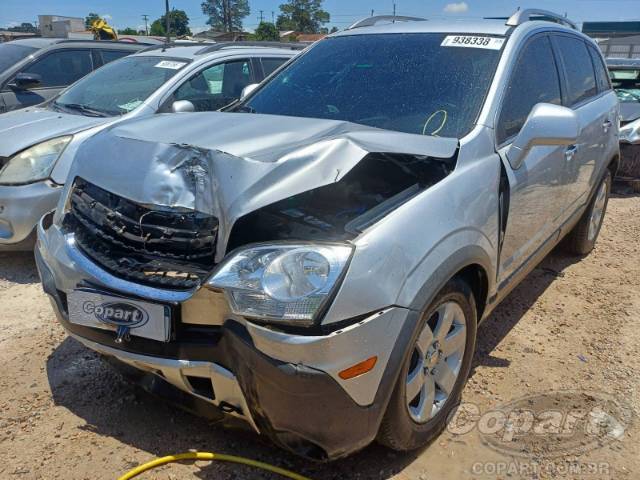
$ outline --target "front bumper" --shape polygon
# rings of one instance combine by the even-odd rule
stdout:
[[[71,236],[62,233],[46,216],[40,224],[36,260],[45,292],[50,296],[59,320],[69,333],[88,347],[144,371],[157,375],[179,389],[217,406],[224,412],[246,420],[255,430],[297,454],[321,460],[338,458],[363,448],[375,438],[399,371],[410,332],[409,312],[405,309],[391,308],[368,316],[335,332],[316,336],[294,335],[274,331],[239,318],[224,310],[217,296],[203,298],[204,289],[194,292],[161,290],[132,283],[113,277],[92,263],[78,251]],[[116,343],[114,332],[69,323],[65,294],[79,286],[86,286],[142,300],[160,301],[171,305],[176,313],[170,342],[160,342],[133,336],[129,342]],[[368,373],[349,380],[338,377],[340,371],[375,354],[379,358],[375,368]],[[207,311],[212,319],[221,316],[222,320],[206,323]]]
[[[49,181],[45,181],[21,186],[0,186],[0,251],[7,250],[29,250],[33,248],[33,240],[35,240],[35,228],[42,216],[56,207],[62,188]]]

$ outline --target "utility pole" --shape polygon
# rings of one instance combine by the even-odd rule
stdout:
[[[271,11],[272,24],[276,25],[275,24],[275,12],[273,11]]]
[[[373,17],[375,12],[374,9],[371,9],[371,17]]]
[[[169,16],[170,12],[169,7],[169,0],[165,0],[165,11],[166,9],[165,18],[166,39],[166,44],[169,45],[170,43],[170,21]]]
[[[397,2],[393,1],[393,15],[395,18],[396,14],[396,3]]]
[[[149,35],[148,26],[148,16],[147,14],[143,14],[142,17],[144,19],[145,23],[145,31],[147,36]]]
[[[263,10],[259,10],[260,14],[259,19],[259,23],[263,23],[264,19],[264,14],[263,16],[264,11]]]

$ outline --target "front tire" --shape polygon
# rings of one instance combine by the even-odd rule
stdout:
[[[585,255],[589,253],[593,250],[602,226],[608,203],[612,180],[611,172],[608,169],[606,173],[599,184],[589,205],[578,223],[568,235],[564,243],[565,249],[570,253],[578,255]]]
[[[410,343],[411,351],[406,359],[383,419],[378,436],[379,443],[395,450],[403,451],[415,449],[425,445],[438,435],[444,429],[450,413],[459,403],[462,390],[468,377],[475,348],[477,325],[476,303],[470,287],[461,279],[453,278],[444,287],[425,311]]]

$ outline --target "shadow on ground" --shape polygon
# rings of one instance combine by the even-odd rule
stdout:
[[[250,431],[224,429],[203,419],[182,411],[122,380],[103,360],[74,340],[67,338],[56,349],[47,360],[47,373],[54,401],[86,421],[86,428],[100,435],[113,437],[133,447],[157,456],[194,449],[245,456],[278,465],[301,473],[315,479],[388,479],[414,461],[423,451],[418,451],[401,454],[387,450],[375,444],[354,456],[329,464],[313,464],[282,451]],[[480,328],[474,368],[481,365],[507,367],[508,363],[492,356],[492,351],[520,320],[525,313],[556,278],[563,275],[562,270],[580,259],[553,253],[514,291]],[[278,478],[222,464],[211,464],[198,471],[197,476],[204,479],[225,478]]]
[[[39,280],[35,264],[33,253],[29,252],[0,252],[0,288],[2,287],[2,283],[7,282],[22,284],[36,283]]]

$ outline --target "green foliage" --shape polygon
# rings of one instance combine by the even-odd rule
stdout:
[[[192,33],[189,27],[189,19],[185,11],[174,9],[169,12],[170,32],[171,36],[179,36],[191,35]],[[162,36],[166,35],[165,24],[166,26],[166,15],[163,15],[152,23],[150,29],[150,35],[157,36]]]
[[[227,32],[237,32],[243,30],[242,20],[250,14],[250,8],[248,0],[207,0],[202,2],[201,7],[204,14],[209,17],[206,23],[211,26],[213,30]]]
[[[90,12],[85,18],[85,26],[87,30],[91,28],[93,22],[101,18],[98,13]]]
[[[6,30],[13,32],[28,33],[38,33],[38,29],[32,24],[30,23],[24,22],[20,24],[22,25],[10,27]]]
[[[138,31],[130,27],[127,27],[123,29],[119,29],[118,32],[119,35],[138,35]]]
[[[257,27],[253,36],[255,40],[260,41],[279,41],[279,31],[273,23],[267,22],[261,22],[258,27]]]
[[[292,30],[303,33],[319,33],[322,25],[330,21],[330,14],[326,11],[322,9],[322,0],[289,0],[279,7],[282,13],[278,16],[276,24],[279,30]]]

